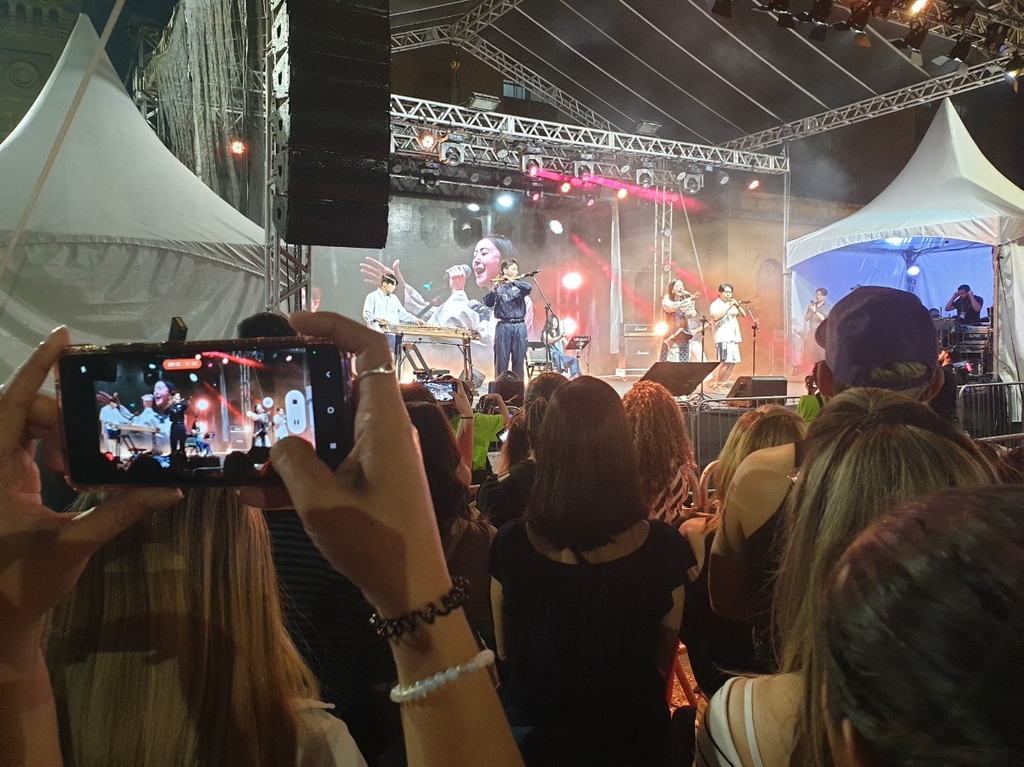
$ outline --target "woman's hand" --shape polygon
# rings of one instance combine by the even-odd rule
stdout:
[[[281,476],[311,538],[331,564],[359,586],[384,617],[394,617],[438,599],[451,585],[444,560],[415,433],[404,405],[394,372],[366,374],[357,384],[360,393],[355,425],[356,443],[351,455],[333,472],[318,458],[309,442],[289,436],[271,449],[272,464]],[[330,339],[341,349],[355,353],[358,370],[364,374],[392,361],[387,337],[334,313],[298,313],[291,315],[291,324],[301,333]]]
[[[33,459],[34,439],[52,436],[59,429],[56,400],[38,392],[69,339],[66,329],[60,328],[54,332],[0,390],[0,627],[0,661],[14,664],[38,650],[42,616],[73,589],[90,556],[110,539],[141,518],[180,499],[180,491],[173,489],[137,489],[115,496],[87,512],[75,515],[57,513],[42,505],[40,475]]]

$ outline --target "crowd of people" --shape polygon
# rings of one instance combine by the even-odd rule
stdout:
[[[446,412],[424,385],[399,385],[385,335],[330,313],[297,313],[273,332],[323,335],[357,356],[357,447],[333,473],[304,441],[285,437],[270,449],[285,488],[233,491],[147,488],[116,495],[80,496],[68,514],[52,511],[30,450],[40,440],[39,462],[58,464],[56,407],[39,389],[69,337],[56,330],[0,393],[0,765],[473,765],[790,767],[1005,767],[1024,763],[1024,499],[1016,464],[1003,464],[928,405],[942,386],[935,329],[926,308],[910,293],[867,286],[837,301],[818,327],[822,357],[815,379],[824,401],[811,423],[783,406],[760,407],[739,418],[717,461],[701,480],[681,409],[661,385],[643,381],[623,398],[600,379],[545,373],[529,382],[521,408],[478,419],[469,387],[458,385]],[[707,708],[670,711],[665,688],[682,640]],[[481,466],[476,429],[507,433],[496,467]],[[726,296],[712,314],[744,311]]]

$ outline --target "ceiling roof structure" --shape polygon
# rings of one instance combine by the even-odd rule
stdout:
[[[964,6],[958,10],[944,0],[933,0],[915,17],[893,0],[850,0],[848,7],[829,0],[773,0],[772,13],[757,0],[718,0],[717,7],[730,6],[730,17],[712,12],[712,0],[539,0],[391,0],[393,51],[399,51],[439,44],[455,44],[477,56],[510,79],[526,86],[534,97],[556,104],[568,122],[632,134],[641,120],[659,123],[658,138],[757,150],[879,114],[930,101],[999,80],[1024,39],[1024,16],[1012,0],[987,6]],[[900,48],[910,29],[906,23],[929,25],[922,45]],[[959,38],[970,44],[965,62],[950,57]],[[858,25],[851,11],[860,10],[863,32],[840,27]]]

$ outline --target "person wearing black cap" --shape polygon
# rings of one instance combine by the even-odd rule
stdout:
[[[981,320],[980,314],[983,304],[983,298],[974,295],[968,284],[961,284],[946,304],[945,311],[955,311],[959,322],[966,324],[978,324]]]

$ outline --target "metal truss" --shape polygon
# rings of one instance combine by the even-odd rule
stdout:
[[[959,39],[963,38],[994,54],[1003,52],[1004,46],[1015,47],[1024,47],[1024,17],[1013,2],[1002,2],[985,6],[979,3],[960,6],[936,0],[930,3],[918,14],[911,14],[907,8],[892,7],[885,19],[908,26],[926,23],[930,34]],[[998,32],[1002,38],[998,43],[993,36]],[[852,0],[851,5],[859,5],[858,0]]]
[[[414,50],[441,44],[449,44],[454,43],[450,35],[452,29],[451,25],[441,25],[394,33],[391,36],[391,51],[396,52]]]
[[[723,148],[750,151],[762,150],[783,143],[872,119],[878,116],[892,113],[986,86],[1007,79],[1002,64],[1009,60],[1009,55],[1005,54],[989,61],[971,66],[949,74],[836,109],[733,140],[722,145]]]
[[[660,303],[658,298],[667,290],[669,282],[674,279],[673,264],[673,214],[674,206],[669,199],[668,189],[662,188],[654,198],[654,240],[655,244],[654,261],[654,293],[651,306],[658,307]]]
[[[522,0],[484,0],[452,24],[450,36],[455,39],[461,41],[468,38],[475,37],[509,11],[513,10],[524,1]]]
[[[518,6],[523,0],[484,0],[451,25],[434,26],[395,33],[391,38],[391,52],[414,50],[440,44],[455,45],[473,55],[509,79],[521,84],[540,100],[553,106],[583,125],[609,130],[615,126],[540,75],[514,59],[480,36],[481,32],[506,13]]]
[[[437,152],[424,152],[417,141],[420,131],[430,129],[446,140],[441,142],[442,152],[453,146],[460,163],[490,167],[520,168],[520,159],[523,154],[538,157],[544,166],[572,175],[574,165],[581,161],[593,163],[593,174],[627,178],[618,168],[631,158],[633,167],[648,167],[652,172],[658,185],[666,174],[675,175],[708,166],[770,174],[789,173],[789,162],[785,157],[728,148],[694,144],[475,110],[437,102],[392,95],[391,104],[392,133],[396,154],[439,158]]]

